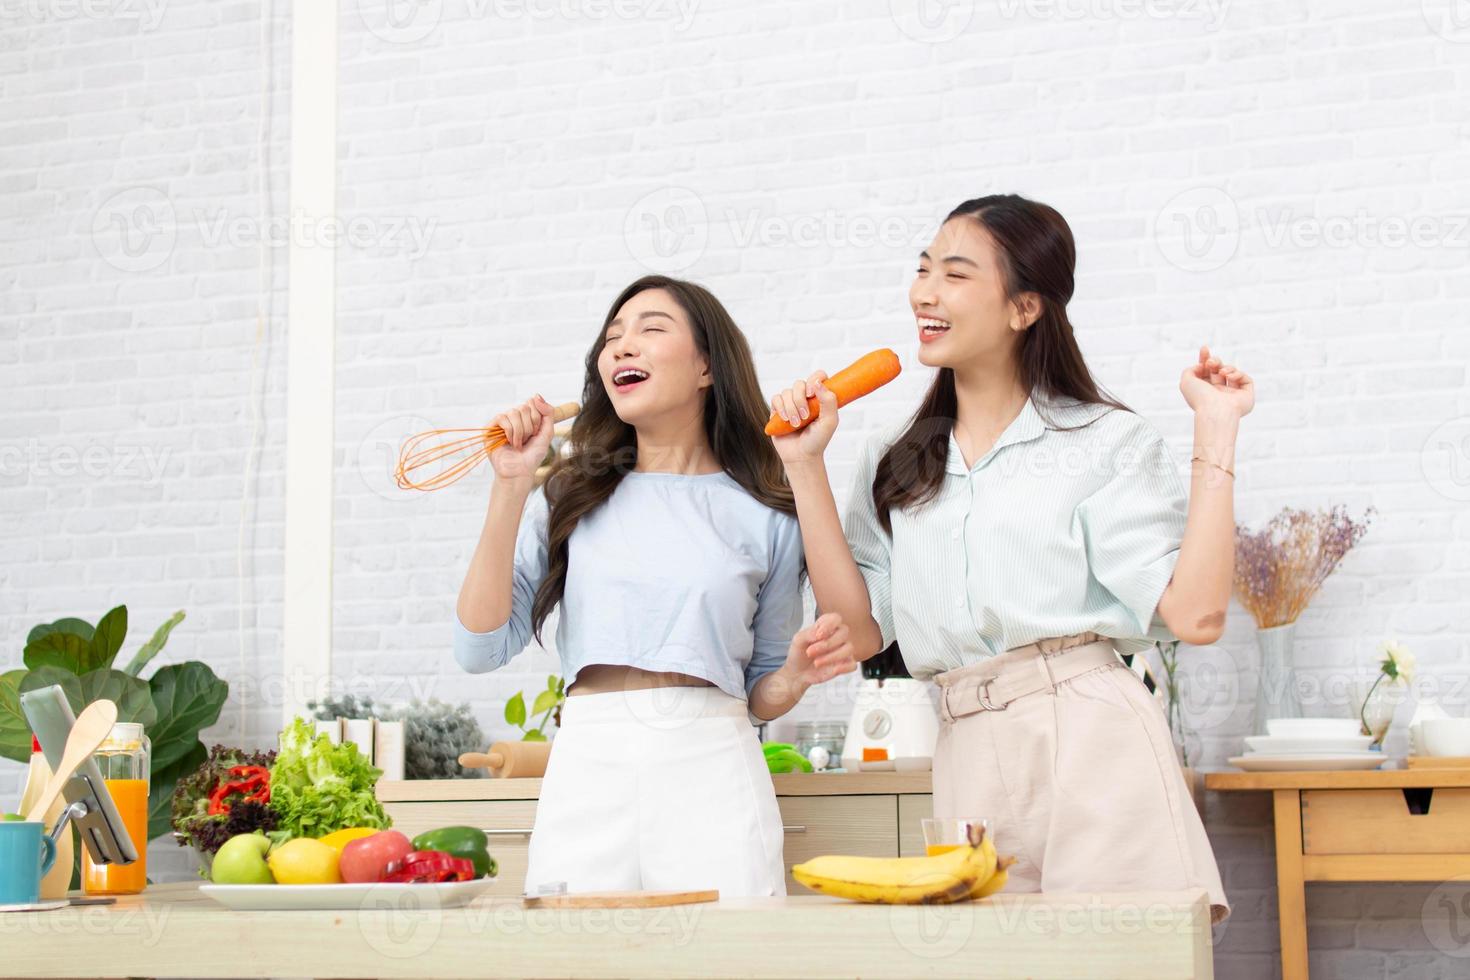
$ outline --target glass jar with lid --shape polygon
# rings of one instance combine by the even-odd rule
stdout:
[[[82,885],[87,894],[103,895],[137,894],[146,888],[146,859],[151,757],[151,745],[141,723],[115,723],[93,756],[124,825],[139,855],[138,860],[130,864],[99,864],[93,860],[89,851],[83,848]]]
[[[840,768],[842,750],[846,732],[846,723],[841,721],[804,721],[798,723],[794,749],[812,763],[814,771]]]

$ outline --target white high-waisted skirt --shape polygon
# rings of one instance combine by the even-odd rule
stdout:
[[[526,893],[534,895],[544,887],[565,881],[567,891],[718,889],[722,897],[785,895],[783,828],[767,766],[745,702],[713,687],[667,687],[568,696],[542,785],[529,849]]]

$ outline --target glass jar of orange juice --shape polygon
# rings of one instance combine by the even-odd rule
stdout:
[[[95,862],[84,847],[82,883],[85,893],[95,895],[137,894],[146,888],[146,858],[151,747],[141,723],[116,723],[93,757],[101,771],[106,786],[139,855],[138,860],[129,864],[100,864]]]

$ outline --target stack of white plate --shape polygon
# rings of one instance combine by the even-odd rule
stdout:
[[[1247,771],[1309,771],[1355,769],[1377,769],[1386,759],[1384,752],[1371,750],[1372,737],[1360,734],[1360,722],[1356,719],[1286,718],[1267,720],[1267,735],[1246,737],[1247,754],[1228,759],[1230,764]]]

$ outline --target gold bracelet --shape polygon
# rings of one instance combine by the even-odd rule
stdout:
[[[1234,472],[1217,463],[1205,459],[1198,455],[1192,456],[1192,461],[1206,462],[1208,465],[1212,465],[1221,470],[1233,478],[1235,477]]]

